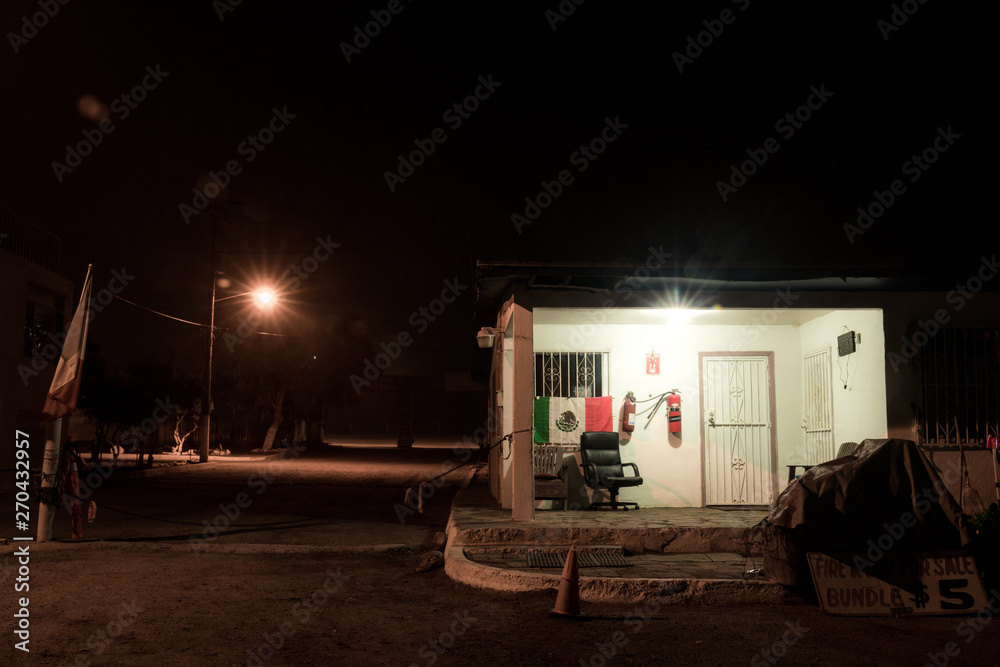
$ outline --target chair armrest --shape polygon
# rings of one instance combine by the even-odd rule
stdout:
[[[635,463],[624,463],[622,464],[623,468],[627,467],[631,467],[632,468],[634,472],[634,476],[638,477],[641,476]]]
[[[593,484],[598,482],[597,470],[595,464],[589,462],[580,464],[585,481],[592,486]]]
[[[797,468],[803,468],[804,471],[808,471],[812,467],[815,465],[811,464],[787,464],[788,472],[788,481],[789,483],[793,481],[795,477],[795,472]]]

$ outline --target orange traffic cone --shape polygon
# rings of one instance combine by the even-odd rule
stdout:
[[[567,556],[554,609],[551,614],[562,617],[583,618],[580,608],[579,583],[577,557],[575,546],[571,546]]]

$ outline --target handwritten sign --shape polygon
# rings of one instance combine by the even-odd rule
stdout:
[[[962,551],[939,552],[887,555],[873,563],[862,556],[834,556],[813,552],[808,553],[807,558],[821,607],[830,614],[855,616],[939,614],[965,614],[985,609],[989,603],[973,557]]]

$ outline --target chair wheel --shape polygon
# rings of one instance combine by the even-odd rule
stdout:
[[[637,510],[640,509],[639,505],[636,505],[635,509]]]
[[[627,512],[629,508],[627,507],[629,506],[623,506],[623,510]]]

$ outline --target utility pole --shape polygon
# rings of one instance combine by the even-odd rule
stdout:
[[[199,462],[204,463],[208,461],[210,446],[212,395],[212,364],[214,340],[214,318],[216,294],[217,269],[216,264],[216,231],[217,227],[215,211],[209,206],[210,244],[210,253],[209,258],[211,281],[211,296],[206,371],[206,381],[205,396],[202,402],[199,424]]]

